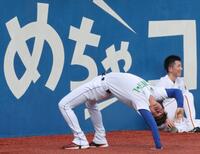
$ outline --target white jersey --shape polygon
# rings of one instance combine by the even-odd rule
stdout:
[[[184,94],[187,90],[185,86],[183,77],[177,77],[174,83],[171,79],[170,79],[168,75],[165,76],[160,78],[159,82],[155,85],[159,87],[170,88],[176,88],[182,90],[182,91]]]
[[[106,84],[113,95],[117,97],[118,99],[127,104],[130,106],[130,102],[136,110],[143,109],[150,110],[149,107],[149,96],[152,95],[158,99],[162,99],[167,97],[167,94],[164,88],[152,88],[146,81],[139,77],[135,75],[127,73],[110,73],[105,76],[105,80]]]

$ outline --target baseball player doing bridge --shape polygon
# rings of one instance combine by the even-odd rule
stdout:
[[[182,111],[183,103],[183,96],[180,90],[176,89],[169,89],[159,88],[159,90],[153,90],[146,81],[139,77],[135,75],[128,73],[108,73],[108,74],[95,77],[93,80],[83,85],[72,91],[63,98],[61,100],[59,103],[59,108],[66,122],[67,122],[73,133],[74,137],[73,141],[69,144],[62,147],[65,149],[81,149],[103,147],[108,147],[108,143],[106,139],[106,135],[102,120],[102,115],[98,108],[97,102],[108,98],[112,96],[118,98],[119,101],[124,103],[133,108],[140,113],[151,130],[156,149],[162,149],[162,146],[159,133],[154,117],[158,118],[157,119],[165,117],[165,113],[161,105],[155,100],[153,94],[156,98],[165,97],[172,97],[176,99],[178,106],[177,110],[177,114],[183,115],[183,109]],[[78,120],[73,110],[73,108],[83,103],[85,103],[91,116],[91,120],[95,130],[93,141],[89,143],[85,135],[80,127]]]

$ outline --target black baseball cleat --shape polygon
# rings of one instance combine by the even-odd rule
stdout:
[[[200,133],[200,127],[195,127],[195,128],[190,131],[190,132],[199,133]]]
[[[94,142],[90,142],[92,143],[89,143],[90,148],[104,148],[108,147],[108,146],[107,142],[106,144],[98,144]]]

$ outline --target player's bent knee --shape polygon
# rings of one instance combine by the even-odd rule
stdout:
[[[61,100],[58,104],[59,109],[62,110],[60,109],[68,110],[66,109],[71,109],[71,108],[68,102]]]

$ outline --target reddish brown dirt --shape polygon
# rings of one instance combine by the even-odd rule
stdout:
[[[183,134],[167,133],[161,132],[161,139],[164,146],[164,150],[152,150],[153,144],[152,137],[150,131],[119,131],[115,132],[107,132],[107,138],[110,146],[107,148],[102,148],[79,150],[65,150],[61,149],[62,146],[68,143],[72,140],[72,135],[44,136],[46,137],[35,137],[13,138],[0,138],[0,153],[7,154],[7,153],[20,154],[65,154],[63,153],[72,154],[79,154],[77,153],[86,154],[112,154],[110,153],[117,154],[175,154],[200,154],[200,133],[181,133]],[[90,141],[92,138],[92,134],[88,134],[87,136]]]

